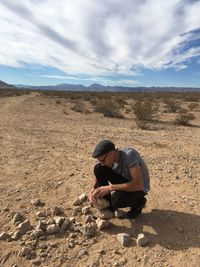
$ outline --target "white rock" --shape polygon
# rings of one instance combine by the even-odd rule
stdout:
[[[112,212],[108,209],[103,209],[105,210],[95,210],[94,212],[94,216],[98,218],[105,219],[110,219],[114,217],[114,213]]]
[[[22,234],[22,235],[26,233],[27,232],[32,229],[32,227],[29,220],[28,219],[18,225],[17,229],[19,230],[20,234]]]
[[[19,230],[15,232],[14,233],[11,237],[12,240],[18,240],[21,235]]]
[[[86,215],[85,218],[85,223],[86,223],[94,221],[94,217],[91,215]]]
[[[131,239],[131,236],[129,234],[125,233],[120,233],[116,235],[117,240],[124,246],[126,246],[130,243]]]
[[[13,216],[13,220],[12,220],[15,225],[17,222],[22,222],[24,219],[23,215],[19,212],[15,213],[15,215]]]
[[[73,209],[72,216],[76,216],[80,211],[81,213],[81,207],[79,206],[77,207],[76,207]]]
[[[116,210],[114,214],[116,218],[124,218],[124,217],[126,213],[122,210]]]
[[[138,235],[136,242],[138,246],[144,246],[149,243],[149,241],[147,237],[142,233]]]
[[[90,206],[86,206],[82,208],[82,213],[84,214],[88,214],[90,211]]]
[[[81,231],[84,235],[90,237],[88,236],[93,236],[95,234],[96,228],[96,224],[92,223],[87,223],[87,224],[82,226]]]
[[[56,224],[60,226],[61,226],[65,219],[64,217],[56,216],[53,218]]]
[[[110,223],[109,220],[105,220],[98,218],[96,221],[97,227],[100,231],[101,230],[109,227]]]
[[[40,199],[33,199],[32,201],[31,199],[31,204],[33,204],[35,206],[44,206],[45,205],[44,201],[43,201]]]
[[[84,193],[80,195],[73,203],[73,205],[78,206],[82,205],[85,200],[86,202],[87,197],[86,193]]]
[[[19,256],[24,257],[30,254],[31,254],[32,250],[30,247],[24,247],[20,250],[19,255]]]
[[[48,234],[54,234],[58,233],[60,229],[58,225],[54,224],[50,225],[48,225],[46,231]]]
[[[93,207],[99,209],[103,209],[109,207],[110,205],[109,201],[105,200],[107,199],[102,198],[98,198],[94,204],[93,202]]]

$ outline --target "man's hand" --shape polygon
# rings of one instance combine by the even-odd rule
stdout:
[[[108,194],[112,191],[111,186],[112,185],[109,185],[105,186],[101,186],[94,190],[96,191],[93,192],[93,196],[96,198],[100,198]]]
[[[88,199],[89,197],[89,202],[91,203],[95,203],[96,201],[96,196],[95,198],[94,193],[96,189],[92,189],[89,194]]]

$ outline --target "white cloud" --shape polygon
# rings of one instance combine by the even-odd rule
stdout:
[[[118,0],[58,0],[18,0],[17,2],[9,0],[1,0],[0,5],[0,64],[9,66],[20,67],[24,64],[36,64],[58,68],[67,74],[90,74],[101,75],[118,73],[123,74],[133,74],[134,68],[142,67],[152,69],[159,69],[171,67],[178,69],[187,67],[187,63],[191,58],[200,56],[199,46],[193,47],[188,42],[199,38],[199,33],[193,30],[200,28],[200,1],[172,0],[165,1],[155,0],[140,1],[136,0],[128,0],[124,1]]]

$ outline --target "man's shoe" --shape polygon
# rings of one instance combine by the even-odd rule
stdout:
[[[134,219],[136,218],[141,214],[142,210],[145,206],[147,201],[146,198],[143,198],[143,199],[140,204],[136,207],[135,208],[131,208],[130,211],[127,212],[126,217],[128,219]]]

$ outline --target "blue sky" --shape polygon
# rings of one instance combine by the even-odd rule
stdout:
[[[89,85],[96,83],[107,85],[138,86],[171,86],[200,87],[200,0],[148,0],[144,1],[134,0],[83,0],[20,0],[16,1],[10,0],[0,0],[0,80],[13,84],[47,85],[64,83]]]

